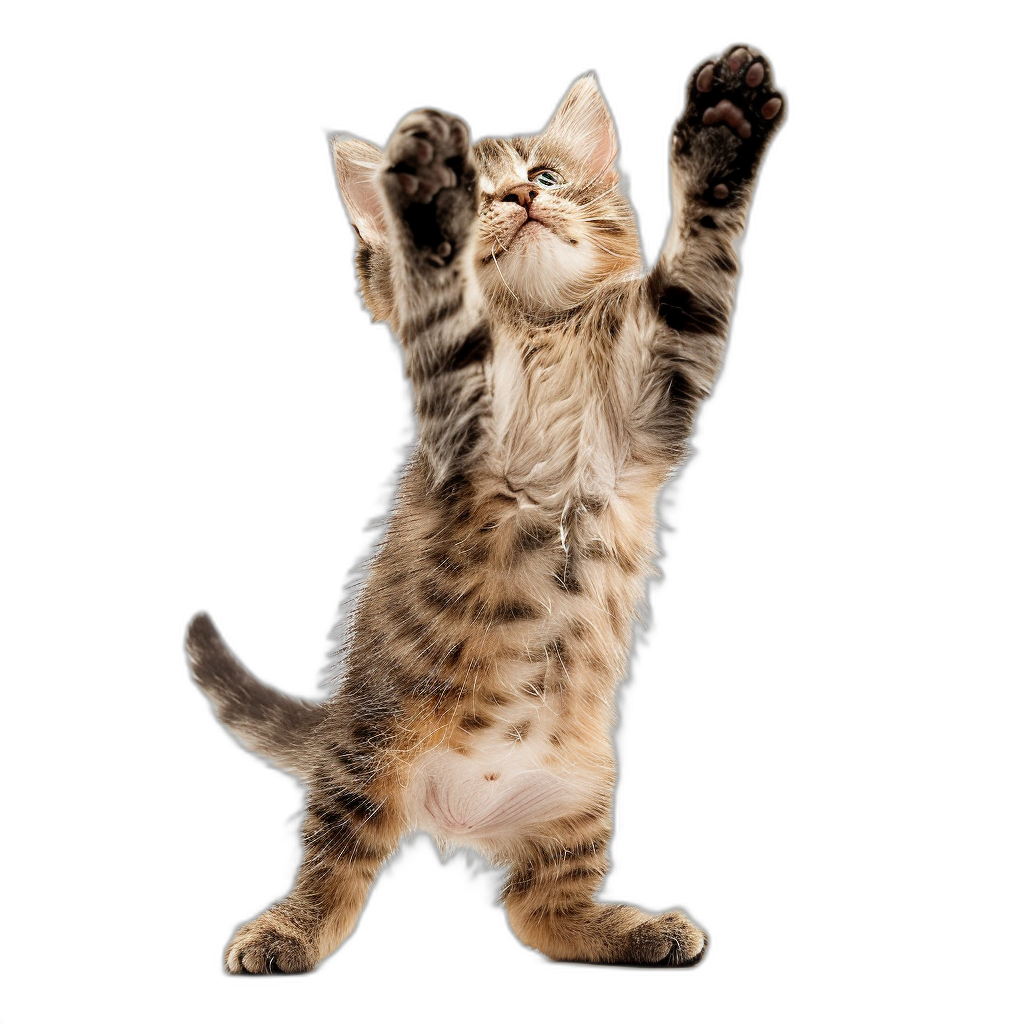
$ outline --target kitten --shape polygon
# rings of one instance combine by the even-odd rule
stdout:
[[[636,609],[652,567],[658,491],[683,457],[699,403],[709,393],[721,363],[738,269],[736,252],[760,159],[783,116],[765,58],[742,45],[695,71],[672,145],[673,225],[655,269],[644,275],[632,211],[617,187],[614,125],[592,77],[578,80],[540,136],[470,143],[463,121],[429,109],[403,119],[383,152],[359,140],[335,139],[334,154],[341,193],[358,235],[357,268],[366,305],[402,340],[420,428],[386,531],[361,590],[336,667],[337,689],[323,705],[292,699],[259,683],[236,661],[205,614],[194,618],[187,639],[192,671],[224,722],[249,748],[303,779],[309,792],[303,832],[305,855],[292,893],[239,930],[225,953],[229,972],[307,971],[349,936],[379,867],[411,829],[429,830],[442,845],[466,844],[509,871],[502,897],[513,929],[524,942],[558,960],[681,966],[697,963],[706,949],[706,935],[677,910],[653,916],[630,906],[594,902],[608,865],[615,764],[611,739],[617,682],[624,675]]]

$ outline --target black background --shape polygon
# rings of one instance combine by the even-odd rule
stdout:
[[[534,19],[473,25],[490,43],[452,45],[424,27],[420,48],[375,51],[353,37],[327,49],[262,45],[182,68],[190,89],[177,114],[164,228],[187,245],[154,315],[175,326],[163,373],[173,390],[153,539],[160,567],[155,589],[175,602],[159,624],[161,732],[153,747],[163,794],[156,928],[171,937],[173,975],[160,983],[170,994],[215,993],[233,1008],[302,1007],[315,989],[342,1012],[353,982],[372,980],[377,1009],[444,1011],[471,989],[518,1015],[526,988],[555,989],[560,1013],[583,993],[616,989],[668,998],[674,1008],[737,1008],[754,994],[789,989],[787,908],[804,899],[801,867],[817,856],[804,831],[815,802],[805,798],[799,725],[816,672],[802,625],[820,611],[812,537],[819,516],[816,405],[828,387],[816,340],[823,258],[811,213],[826,128],[819,59],[782,26],[717,15],[692,30],[602,26],[599,42],[568,30],[552,43]],[[680,905],[713,935],[710,956],[696,971],[665,974],[551,965],[514,941],[494,900],[495,884],[457,858],[441,865],[426,842],[413,843],[383,874],[354,937],[318,973],[299,979],[227,979],[221,973],[221,952],[235,927],[288,890],[295,866],[301,794],[293,782],[236,748],[187,678],[180,642],[190,614],[208,609],[233,649],[258,676],[295,694],[316,693],[345,578],[369,545],[367,524],[386,510],[390,483],[410,434],[409,406],[396,351],[385,328],[372,326],[355,297],[351,235],[335,189],[326,136],[338,129],[382,143],[401,114],[423,104],[465,116],[476,136],[539,131],[576,75],[595,70],[621,133],[621,159],[651,259],[669,223],[668,140],[693,65],[736,41],[750,42],[768,54],[788,101],[788,120],[768,156],[742,248],[743,269],[726,370],[699,419],[694,454],[666,503],[666,580],[652,590],[653,625],[622,696],[621,774],[608,896],[656,909]]]

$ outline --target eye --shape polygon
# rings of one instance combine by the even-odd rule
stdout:
[[[565,180],[557,171],[550,169],[543,169],[534,171],[530,175],[530,180],[540,185],[545,188],[554,188],[566,184]]]

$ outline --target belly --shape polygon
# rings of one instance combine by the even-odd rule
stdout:
[[[416,760],[409,795],[414,823],[443,842],[480,843],[511,839],[535,825],[588,810],[612,788],[611,769],[605,770],[601,756],[583,757],[577,745],[558,733],[557,722],[542,715],[517,721],[512,716],[506,727],[493,727],[457,747],[439,746]]]

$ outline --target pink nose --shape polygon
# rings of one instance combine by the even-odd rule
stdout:
[[[514,202],[523,207],[528,207],[530,202],[538,195],[537,191],[532,189],[529,184],[525,184],[518,187],[513,191],[503,197],[503,202]]]

